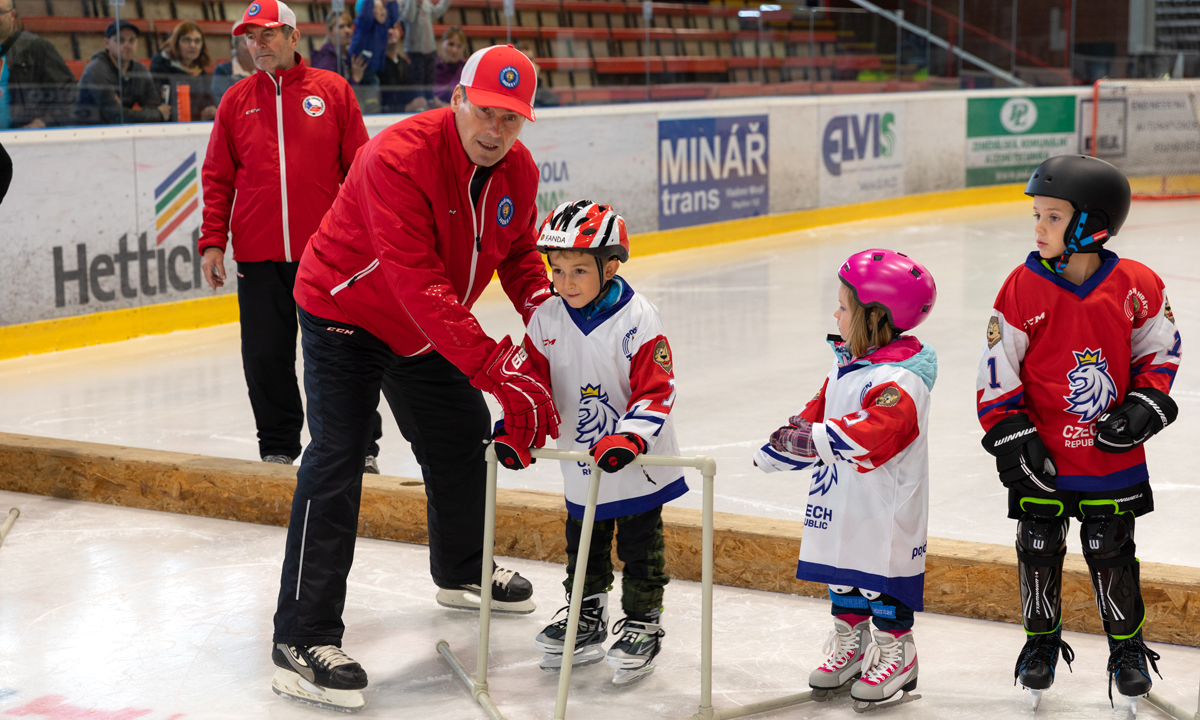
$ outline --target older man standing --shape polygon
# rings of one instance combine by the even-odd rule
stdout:
[[[257,0],[248,7],[232,34],[243,35],[258,72],[227,90],[216,116],[203,168],[204,217],[200,246],[203,275],[214,290],[225,283],[224,254],[230,232],[237,267],[243,367],[258,433],[259,453],[263,461],[290,464],[300,455],[304,413],[295,371],[297,323],[293,288],[299,263],[310,238],[336,196],[357,151],[368,138],[357,101],[348,83],[335,73],[306,67],[296,50],[300,37],[293,11],[278,0]],[[376,413],[367,469],[376,473],[380,417]]]
[[[295,292],[299,305],[311,441],[303,457],[293,503],[275,622],[275,691],[338,708],[362,707],[367,678],[363,668],[341,651],[347,579],[353,557],[361,491],[361,456],[370,434],[368,418],[383,392],[425,473],[431,573],[443,606],[479,608],[485,495],[485,442],[490,436],[490,418],[481,390],[491,392],[503,407],[505,428],[521,445],[542,447],[548,434],[557,438],[558,418],[545,379],[538,377],[522,347],[486,336],[470,309],[496,271],[513,305],[525,319],[551,294],[543,262],[535,247],[537,167],[517,138],[527,118],[532,121],[536,81],[530,60],[511,47],[493,46],[472,55],[449,107],[407,118],[383,131],[364,147],[302,261]],[[513,571],[493,569],[493,610],[532,613],[532,585]]]

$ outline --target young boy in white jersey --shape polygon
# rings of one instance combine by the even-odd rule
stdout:
[[[583,200],[561,204],[545,220],[536,246],[547,254],[557,298],[542,304],[529,320],[524,347],[543,377],[549,377],[554,399],[564,424],[558,443],[559,449],[590,452],[606,476],[601,481],[590,548],[573,665],[587,665],[603,659],[608,625],[607,593],[614,581],[611,553],[613,532],[617,531],[617,555],[624,563],[621,604],[626,617],[612,627],[619,639],[607,653],[608,664],[617,670],[612,682],[621,686],[650,675],[664,635],[660,618],[666,582],[661,506],[688,491],[680,468],[628,465],[638,454],[679,455],[671,414],[675,396],[672,355],[656,307],[616,274],[620,264],[629,260],[629,243],[625,223],[610,207]],[[566,503],[567,575],[564,585],[570,597],[591,471],[587,464],[562,462]],[[546,626],[534,643],[544,654],[540,667],[550,672],[562,668],[568,608],[564,606],[561,619]],[[510,445],[505,434],[496,435],[496,452],[505,468],[520,469],[531,463],[528,449]]]
[[[1048,159],[1035,170],[1024,192],[1033,197],[1036,250],[1007,278],[995,301],[977,377],[978,416],[985,431],[983,447],[995,457],[1001,481],[1008,489],[1008,517],[1018,521],[1016,548],[1026,642],[1013,671],[1037,707],[1041,693],[1052,685],[1059,653],[1070,664],[1075,655],[1061,637],[1061,584],[1069,517],[1079,519],[1082,547],[1110,648],[1108,663],[1110,701],[1113,681],[1136,711],[1137,698],[1151,691],[1149,668],[1159,656],[1143,644],[1142,629],[1145,618],[1134,539],[1135,519],[1154,510],[1142,443],[1175,420],[1178,408],[1168,394],[1181,359],[1181,342],[1161,280],[1150,268],[1101,248],[1121,228],[1130,209],[1130,183],[1114,166],[1093,157],[1064,155]]]

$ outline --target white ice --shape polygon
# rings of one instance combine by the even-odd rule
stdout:
[[[622,275],[660,307],[673,348],[679,391],[676,414],[683,453],[707,453],[718,459],[718,511],[799,520],[805,507],[806,477],[760,474],[749,465],[751,450],[817,391],[831,359],[823,336],[832,330],[837,264],[854,251],[880,246],[906,251],[932,269],[941,293],[932,317],[916,334],[937,349],[941,361],[931,426],[931,535],[1006,544],[1014,535],[974,412],[974,381],[991,301],[1005,276],[1022,261],[1032,244],[1028,203],[1013,203],[860,222],[673,254],[636,258]],[[290,704],[270,693],[269,639],[285,530],[276,528],[0,492],[0,514],[17,505],[24,513],[0,551],[0,717],[133,719],[332,717],[327,713]],[[0,362],[0,431],[253,459],[257,453],[234,325]],[[434,604],[425,547],[360,539],[347,602],[345,647],[371,674],[364,717],[480,718],[484,716],[433,649],[442,637],[473,667],[476,620]],[[715,705],[719,708],[799,692],[831,624],[826,601],[717,587]],[[1028,695],[1012,686],[1012,667],[1024,637],[1017,626],[927,614],[918,617],[922,700],[876,715],[901,718],[1028,718]],[[695,713],[699,686],[699,587],[676,580],[666,590],[667,643],[658,673],[625,691],[612,688],[604,664],[575,673],[570,718],[678,718]],[[1148,446],[1157,510],[1138,524],[1139,556],[1144,560],[1200,566],[1200,536],[1193,532],[1200,489],[1188,474],[1200,392],[1186,359],[1174,389],[1181,420]],[[492,690],[499,705],[512,718],[551,718],[556,679],[539,670],[532,639],[561,603],[562,566],[504,558],[535,583],[540,610],[530,617],[498,617],[493,625]],[[1146,262],[1163,276],[1187,350],[1192,331],[1190,308],[1200,307],[1199,203],[1136,204],[1126,227],[1111,245],[1119,254]],[[1038,715],[1057,718],[1126,716],[1124,700],[1109,710],[1104,670],[1107,654],[1103,637],[1066,633],[1078,656],[1073,675],[1064,664]],[[1155,690],[1187,707],[1196,695],[1200,651],[1152,642],[1163,657]],[[391,420],[386,421],[381,462],[384,473],[417,477],[420,471]],[[494,288],[475,309],[492,335],[521,332],[519,319]],[[523,473],[503,473],[501,485],[560,492],[558,469],[546,462]],[[780,711],[770,717],[804,718],[851,714],[848,699]],[[676,504],[699,507],[695,491]],[[1141,716],[1158,712],[1143,703]]]

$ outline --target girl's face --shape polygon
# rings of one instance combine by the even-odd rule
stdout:
[[[613,277],[619,264],[614,258],[605,263],[605,274],[603,280],[599,275],[595,257],[582,253],[565,254],[557,251],[550,251],[549,256],[552,282],[556,291],[562,296],[569,306],[575,309],[583,308],[597,298],[605,282]]]
[[[1074,209],[1070,201],[1043,196],[1034,196],[1035,240],[1038,252],[1043,259],[1050,259],[1060,257],[1066,250],[1064,238],[1066,228],[1074,214]]]
[[[443,40],[441,47],[442,60],[446,63],[457,63],[463,59],[463,43],[457,35],[451,35]]]
[[[838,301],[838,307],[834,314],[840,335],[844,339],[848,338],[851,319],[851,312],[849,308],[851,301],[849,291],[845,284],[839,282]]]

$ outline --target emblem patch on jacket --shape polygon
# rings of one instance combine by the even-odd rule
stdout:
[[[989,350],[993,347],[1001,341],[1001,328],[997,317],[994,316],[990,318],[987,329],[987,338]]]
[[[653,351],[653,360],[663,368],[667,373],[671,373],[673,366],[669,348],[665,340],[659,340],[656,344]]]
[[[307,114],[313,117],[321,116],[325,112],[326,106],[322,98],[314,95],[311,95],[304,98],[302,102],[302,107]]]
[[[875,405],[883,407],[894,407],[899,401],[901,396],[898,390],[894,387],[886,387],[877,398]]]
[[[1086,349],[1082,352],[1072,351],[1076,366],[1067,373],[1071,393],[1063,398],[1069,403],[1066,411],[1078,415],[1082,423],[1092,423],[1118,399],[1114,381],[1108,371],[1108,364],[1101,350]]]
[[[514,203],[509,196],[504,196],[500,201],[497,208],[497,212],[496,221],[500,226],[505,227],[512,221],[515,213]]]
[[[1172,312],[1169,301],[1164,294],[1164,316],[1173,324],[1175,324],[1175,319]]]
[[[599,440],[615,431],[620,416],[609,402],[609,396],[602,390],[601,386],[588,384],[581,388],[578,414],[576,442],[580,443],[589,448],[594,447]]]

